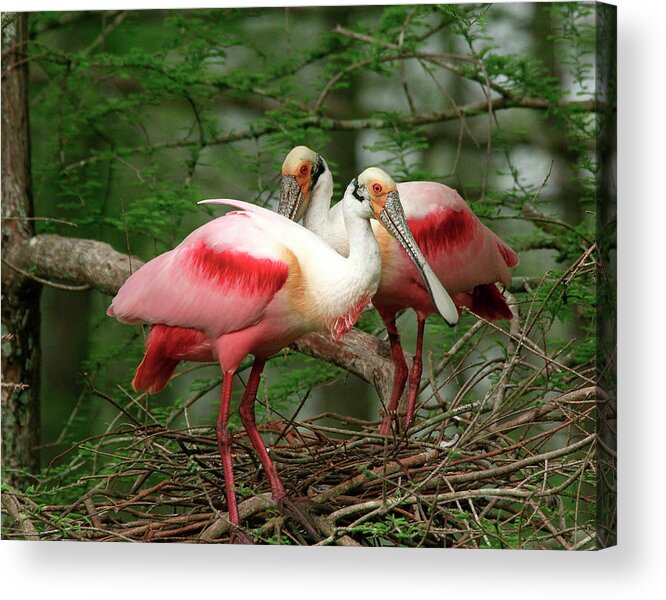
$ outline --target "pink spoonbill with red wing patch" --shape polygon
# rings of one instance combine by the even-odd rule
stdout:
[[[406,429],[412,420],[422,371],[422,349],[425,318],[434,312],[440,312],[449,323],[455,323],[455,318],[433,302],[433,296],[427,284],[434,279],[439,280],[450,294],[457,307],[465,306],[478,315],[490,320],[511,319],[512,315],[504,297],[494,283],[499,282],[507,286],[511,283],[510,268],[518,264],[518,255],[478,219],[455,190],[439,183],[422,181],[396,184],[411,236],[427,260],[418,268],[391,224],[382,220],[383,227],[374,221],[373,228],[381,252],[382,268],[378,289],[372,300],[387,328],[395,370],[391,399],[380,428],[381,434],[388,434],[407,380],[408,371],[396,323],[397,313],[411,307],[417,312],[418,322],[416,351],[409,381]],[[290,151],[283,164],[279,213],[297,221],[303,218],[305,227],[316,233],[340,253],[346,256],[350,247],[345,225],[342,203],[329,207],[333,191],[332,175],[324,159],[308,147],[300,146]],[[428,273],[427,279],[421,275],[424,271]]]
[[[275,500],[285,504],[287,494],[258,431],[254,416],[254,401],[265,360],[307,332],[328,330],[337,338],[351,327],[380,285],[381,252],[369,221],[375,217],[396,237],[423,276],[434,305],[453,323],[459,317],[449,296],[430,270],[407,227],[395,183],[385,172],[370,167],[350,183],[340,204],[348,240],[347,256],[342,256],[314,233],[279,214],[236,200],[203,200],[239,208],[196,229],[174,249],[151,260],[127,279],[106,313],[125,323],[146,323],[151,325],[144,357],[132,381],[135,389],[155,393],[166,384],[179,361],[218,361],[223,371],[222,396],[216,431],[224,474],[229,512],[237,540],[242,537],[234,487],[230,435],[227,430],[233,375],[248,354],[254,354],[254,363],[240,405],[241,420],[262,463]]]

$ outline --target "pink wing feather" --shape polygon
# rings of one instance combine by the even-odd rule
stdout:
[[[202,330],[214,338],[225,333],[242,329],[258,321],[267,305],[284,284],[288,276],[288,265],[281,259],[277,248],[266,235],[261,223],[257,223],[244,212],[234,212],[214,220],[195,230],[176,248],[149,261],[129,278],[118,292],[106,314],[128,323],[156,323]]]
[[[453,293],[469,289],[480,283],[493,283],[497,281],[509,286],[511,279],[509,268],[516,266],[518,255],[494,233],[482,223],[456,191],[444,185],[432,182],[411,182],[397,185],[410,227],[416,240],[435,272],[444,279],[445,287],[448,279]]]
[[[279,256],[277,249],[266,234],[266,219],[252,218],[252,213],[261,213],[263,209],[237,201],[222,201],[249,211],[234,212],[214,220],[194,231],[176,248],[149,261],[129,278],[121,288],[106,313],[128,323],[151,323],[151,330],[146,342],[146,353],[136,372],[133,382],[134,389],[155,393],[165,386],[180,360],[211,361],[217,359],[212,340],[223,334],[244,329],[260,320],[265,309],[283,286],[288,276],[288,266]]]

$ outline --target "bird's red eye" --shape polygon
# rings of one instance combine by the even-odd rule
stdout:
[[[378,194],[381,193],[383,188],[382,187],[379,183],[375,183],[372,187],[374,193]]]
[[[307,165],[303,164],[300,168],[300,172],[301,174],[305,174],[308,172],[308,168]]]

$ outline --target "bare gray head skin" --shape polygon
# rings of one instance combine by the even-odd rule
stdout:
[[[332,180],[328,167],[324,159],[317,153],[305,146],[297,146],[291,150],[283,162],[281,182],[281,194],[278,213],[294,221],[299,221],[303,216],[316,189],[328,184],[328,180]]]
[[[362,202],[369,201],[375,217],[384,227],[402,246],[421,274],[434,306],[449,325],[454,326],[458,320],[458,312],[452,300],[431,268],[417,245],[409,228],[399,196],[396,185],[392,178],[382,170],[376,167],[372,167],[365,170],[355,181],[353,196]]]

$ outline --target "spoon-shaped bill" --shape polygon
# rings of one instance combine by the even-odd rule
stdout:
[[[450,326],[454,326],[458,321],[458,311],[451,298],[427,262],[415,241],[408,225],[397,191],[387,193],[387,198],[383,208],[378,215],[381,222],[387,230],[403,247],[421,274],[434,306]]]
[[[281,179],[281,193],[277,213],[297,222],[301,219],[307,205],[301,188],[296,179],[293,175],[283,175]]]

